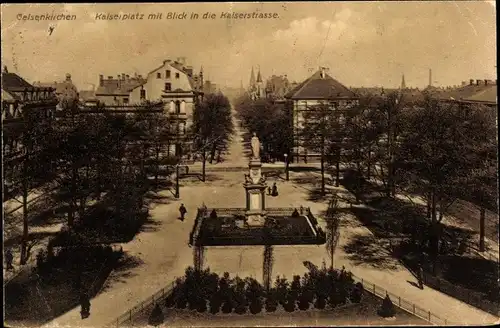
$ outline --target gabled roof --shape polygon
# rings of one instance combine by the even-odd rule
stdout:
[[[497,104],[497,88],[496,86],[492,86],[484,90],[480,91],[473,95],[462,100],[466,101],[477,102],[489,103],[493,103]]]
[[[3,72],[2,75],[2,89],[9,90],[15,90],[17,91],[26,88],[32,88],[33,86],[15,73],[7,73]]]
[[[348,88],[327,74],[325,73],[323,78],[321,70],[317,72],[294,88],[284,96],[285,98],[294,99],[324,99],[347,98],[357,98],[356,94]]]

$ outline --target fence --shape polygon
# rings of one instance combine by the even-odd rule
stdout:
[[[415,304],[403,299],[381,287],[362,278],[358,277],[353,274],[352,277],[356,282],[360,282],[363,286],[365,290],[383,299],[388,295],[391,299],[394,305],[402,309],[403,310],[431,323],[437,325],[446,325],[450,323],[447,320],[439,317],[432,313],[431,311],[423,309]]]
[[[176,284],[176,278],[174,281],[163,288],[154,294],[120,316],[107,325],[109,327],[115,326],[118,327],[123,325],[132,326],[133,322],[133,318],[138,314],[143,312],[151,306],[157,302],[163,300],[171,294]]]

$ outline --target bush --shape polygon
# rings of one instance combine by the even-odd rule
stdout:
[[[351,294],[351,298],[350,298],[353,303],[360,303],[361,301],[364,290],[363,284],[359,282],[357,283],[356,283],[353,289]]]
[[[204,298],[200,297],[197,303],[197,307],[196,308],[197,312],[202,313],[206,312],[207,308],[206,300]]]
[[[318,309],[324,309],[326,306],[326,299],[323,297],[317,297],[317,298],[314,304],[314,307]]]
[[[222,310],[222,312],[227,314],[232,312],[233,308],[234,307],[233,302],[230,298],[226,298],[223,302],[221,310]]]
[[[276,296],[278,302],[283,306],[285,305],[288,293],[289,284],[286,278],[281,278],[277,277],[275,284]]]
[[[265,305],[267,313],[268,312],[272,312],[276,311],[278,304],[277,295],[275,290],[273,289],[268,292],[266,299],[266,305]]]
[[[221,296],[219,292],[218,292],[214,294],[213,295],[210,299],[209,308],[210,306],[210,312],[211,314],[215,314],[219,312],[222,304],[222,300]]]
[[[164,321],[164,315],[159,305],[157,304],[156,304],[149,317],[148,324],[155,327],[161,325]]]
[[[260,297],[255,299],[254,299],[250,302],[249,309],[252,314],[256,314],[261,312],[263,306],[261,298]]]
[[[295,311],[295,307],[296,299],[291,295],[290,294],[287,298],[286,303],[285,301],[284,307],[285,311],[290,312],[291,312]]]
[[[386,296],[383,301],[381,307],[378,312],[379,315],[385,318],[390,317],[394,317],[396,313],[394,304],[393,303],[388,294],[386,294]]]
[[[305,291],[299,295],[298,308],[303,311],[309,309],[309,304],[310,306],[309,299],[309,298],[307,294],[307,291]]]

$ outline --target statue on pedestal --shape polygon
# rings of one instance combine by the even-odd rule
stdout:
[[[251,139],[251,143],[253,158],[256,159],[260,159],[260,142],[254,131],[253,136]]]

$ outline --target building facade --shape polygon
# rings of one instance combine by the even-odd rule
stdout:
[[[286,75],[277,76],[273,75],[267,80],[265,89],[266,97],[275,100],[284,100],[286,95],[289,91],[293,89],[292,85],[289,81]]]
[[[24,142],[28,133],[33,137],[34,132],[31,128],[33,124],[50,124],[55,115],[58,100],[55,93],[55,89],[48,87],[35,87],[16,74],[8,72],[7,68],[4,68],[2,75],[2,110],[3,142],[2,153],[4,172],[4,180],[3,201],[21,195],[23,187],[23,171],[26,157],[36,158],[39,148],[35,138],[31,145],[25,145]],[[31,122],[27,123],[28,114]]]
[[[327,74],[325,69],[321,68],[320,70],[288,92],[285,96],[286,101],[285,105],[291,116],[293,129],[293,141],[292,160],[297,163],[304,162],[317,161],[321,155],[311,150],[307,149],[304,145],[304,141],[300,137],[301,131],[306,123],[304,113],[313,109],[319,105],[328,105],[331,110],[340,112],[340,117],[342,117],[342,113],[359,104],[359,97],[351,90]]]
[[[117,106],[115,107],[125,106],[125,107],[130,105],[130,92],[136,87],[145,83],[147,79],[143,79],[141,75],[136,74],[132,77],[129,75],[124,73],[116,75],[118,77],[109,76],[105,79],[103,74],[99,76],[99,82],[98,87],[95,92],[95,99],[100,103],[108,107]]]
[[[192,139],[188,134],[193,121],[193,113],[196,103],[202,100],[204,94],[203,90],[204,82],[202,69],[199,74],[194,74],[192,66],[187,66],[184,58],[180,58],[174,61],[172,60],[164,60],[163,64],[148,73],[142,82],[130,89],[128,96],[128,103],[132,106],[139,105],[145,102],[156,102],[160,101],[164,103],[164,109],[174,123],[172,133],[177,141],[168,147],[168,155],[173,155],[181,157],[190,153],[190,149],[192,144]]]
[[[58,110],[63,109],[64,103],[66,101],[75,101],[76,104],[79,99],[79,94],[78,90],[72,81],[71,74],[67,73],[65,77],[65,80],[57,82],[58,81],[52,82],[34,82],[33,85],[35,87],[47,88],[51,88],[55,90],[55,94],[59,102],[58,105]]]

